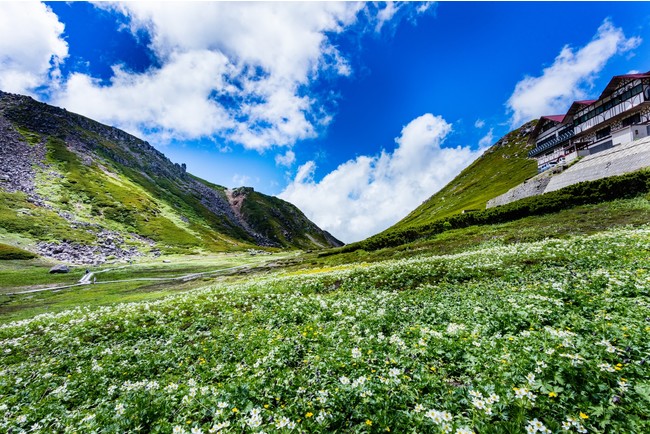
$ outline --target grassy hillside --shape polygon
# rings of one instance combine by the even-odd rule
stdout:
[[[35,258],[37,256],[33,253],[13,246],[0,243],[0,260],[26,260]]]
[[[536,121],[528,123],[513,131],[501,139],[442,189],[431,197],[402,220],[388,230],[399,229],[403,227],[423,224],[467,210],[485,209],[487,201],[506,192],[523,181],[537,174],[537,166],[535,161],[527,158],[527,141]]]
[[[12,432],[27,430],[46,432],[265,432],[432,432],[479,433],[572,432],[642,433],[650,431],[650,374],[647,311],[650,307],[647,260],[650,231],[647,226],[567,239],[494,247],[447,256],[434,256],[248,278],[236,283],[228,282],[158,300],[98,308],[80,308],[0,326],[0,361],[1,431]]]

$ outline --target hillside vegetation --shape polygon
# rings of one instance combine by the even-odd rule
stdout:
[[[91,309],[81,307],[54,315],[50,314],[0,326],[0,397],[0,429],[7,432],[176,432],[451,432],[455,433],[586,432],[639,433],[650,431],[650,373],[647,311],[650,307],[648,256],[650,229],[646,226],[566,239],[493,247],[446,256],[433,256],[247,278],[238,283],[228,282],[158,300]]]
[[[448,184],[432,196],[389,230],[398,230],[404,227],[422,225],[467,210],[474,210],[485,209],[487,201],[505,192],[529,178],[537,174],[537,165],[535,161],[527,157],[527,140],[534,127],[536,121],[531,121],[501,138],[480,157],[465,169]]]

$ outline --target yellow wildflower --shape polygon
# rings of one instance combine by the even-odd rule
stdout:
[[[580,412],[579,417],[582,419],[588,419],[589,417],[588,415],[582,412]]]

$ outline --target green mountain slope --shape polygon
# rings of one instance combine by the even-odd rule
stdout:
[[[432,196],[402,220],[388,230],[423,224],[467,210],[485,209],[487,201],[506,192],[523,181],[537,174],[537,166],[534,160],[527,158],[527,141],[536,121],[532,121],[511,132],[499,140],[480,157],[464,170],[441,190]]]
[[[342,245],[338,241],[312,223],[296,208],[279,199],[258,193],[242,196],[239,205],[233,205],[227,188],[206,182],[187,173],[183,165],[175,164],[146,142],[119,130],[22,96],[0,93],[0,209],[0,241],[25,247],[44,255],[75,262],[100,262],[111,257],[126,258],[148,253],[182,253],[244,249],[256,246],[307,249]],[[239,213],[241,207],[257,211]]]

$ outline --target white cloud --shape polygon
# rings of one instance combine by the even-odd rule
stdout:
[[[436,2],[417,2],[417,6],[413,7],[406,2],[398,2],[388,1],[386,2],[377,2],[369,3],[366,7],[366,13],[369,17],[371,23],[375,22],[374,31],[377,33],[381,32],[385,25],[391,22],[395,25],[403,18],[413,22],[416,17],[430,11],[435,11]],[[392,26],[393,31],[396,27]]]
[[[400,6],[391,0],[387,2],[383,3],[384,7],[378,10],[377,17],[377,22],[375,28],[376,33],[382,30],[381,29],[386,22],[390,21],[397,12]]]
[[[528,76],[516,84],[514,92],[507,102],[508,110],[513,113],[510,120],[511,126],[515,127],[531,119],[544,115],[559,114],[565,112],[574,100],[584,99],[587,91],[592,85],[593,80],[603,68],[609,59],[615,55],[627,52],[637,47],[642,40],[637,37],[626,38],[621,28],[615,27],[609,20],[605,20],[598,29],[592,41],[577,51],[568,46],[563,47],[551,66],[544,68],[542,75],[538,77],[532,77]]]
[[[492,145],[492,143],[494,139],[493,128],[490,128],[490,129],[486,135],[480,139],[478,143],[480,148],[486,148]]]
[[[424,2],[419,2],[416,11],[420,14],[424,13],[434,8],[436,8],[435,7],[437,3],[434,1],[422,1]]]
[[[148,137],[159,139],[189,139],[216,135],[251,149],[263,150],[276,146],[290,146],[298,140],[316,137],[318,127],[326,126],[332,118],[322,107],[322,102],[308,94],[309,85],[321,74],[350,75],[351,68],[346,59],[330,41],[327,34],[342,32],[355,23],[362,4],[337,2],[299,3],[200,2],[180,3],[127,2],[123,3],[99,3],[98,6],[129,17],[130,29],[135,35],[144,30],[151,36],[151,47],[161,66],[143,73],[134,73],[115,67],[116,73],[107,87],[85,74],[73,74],[52,101],[69,109]]]
[[[0,2],[0,90],[17,93],[30,94],[38,87],[48,82],[50,78],[57,78],[59,74],[59,65],[68,55],[68,46],[61,36],[64,30],[64,26],[57,17],[45,4],[33,2]]]
[[[311,220],[345,242],[357,241],[385,229],[405,216],[423,201],[445,185],[463,168],[480,155],[481,150],[474,151],[467,147],[441,147],[452,128],[442,117],[425,114],[415,119],[403,128],[400,137],[396,139],[397,147],[392,153],[383,152],[375,156],[360,156],[341,165],[318,182],[314,179],[316,164],[312,160],[300,166],[294,179],[279,196],[299,207]]]
[[[485,121],[481,119],[477,119],[475,122],[474,126],[479,129],[483,128],[485,125]]]
[[[294,152],[290,150],[288,150],[284,155],[280,154],[276,155],[275,160],[276,165],[280,166],[291,167],[295,161],[296,157]]]
[[[97,2],[97,7],[127,18],[121,30],[132,32],[138,40],[146,32],[156,64],[144,72],[134,72],[119,64],[113,65],[114,76],[107,82],[79,72],[61,78],[58,67],[68,54],[68,44],[62,39],[63,25],[46,5],[34,2],[0,3],[0,88],[16,92],[29,93],[38,90],[49,102],[158,142],[173,139],[219,138],[228,145],[237,144],[261,151],[277,146],[290,146],[297,141],[314,137],[333,120],[332,103],[322,98],[337,98],[336,94],[325,92],[320,96],[312,92],[314,82],[323,77],[349,76],[353,72],[351,64],[332,39],[332,35],[347,31],[372,31],[376,27],[418,15],[431,8],[429,4],[412,6],[355,2],[158,2]]]

